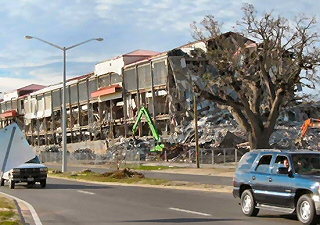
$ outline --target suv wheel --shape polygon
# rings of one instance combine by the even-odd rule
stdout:
[[[0,186],[4,186],[5,179],[1,178],[0,181]]]
[[[15,185],[14,181],[11,179],[9,179],[9,185],[10,189],[14,189]]]
[[[300,222],[305,225],[312,225],[316,224],[317,218],[317,216],[315,212],[315,208],[314,203],[310,195],[305,194],[300,197],[297,203],[297,207],[296,212],[297,210],[297,216]]]
[[[255,203],[251,190],[248,189],[244,191],[241,196],[241,206],[243,213],[247,216],[256,216],[258,214],[259,210],[259,209],[255,207]]]

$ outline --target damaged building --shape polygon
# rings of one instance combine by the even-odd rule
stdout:
[[[201,56],[193,56],[192,51],[199,48],[204,49],[205,45],[200,42],[195,42],[170,51],[162,53],[144,50],[137,50],[100,63],[96,64],[94,72],[67,80],[66,85],[66,101],[67,143],[76,143],[87,141],[101,140],[106,142],[119,137],[128,137],[132,135],[132,126],[135,122],[135,118],[141,106],[147,106],[160,134],[165,136],[173,132],[177,124],[184,120],[192,103],[191,99],[192,89],[187,78],[182,76],[181,72],[188,74],[189,66],[196,60],[202,61]],[[34,146],[60,145],[62,138],[62,130],[61,126],[62,120],[62,83],[45,86],[31,85],[4,94],[4,100],[0,103],[1,111],[1,126],[3,127],[14,121],[18,123],[25,133],[28,141]],[[138,127],[139,136],[151,135],[148,125],[144,118]]]
[[[193,92],[193,85],[196,81],[198,86],[205,86],[197,79],[197,75],[207,72],[215,73],[214,69],[207,66],[205,54],[207,44],[197,41],[179,47],[170,51],[161,53],[147,50],[138,50],[95,64],[94,72],[73,78],[66,81],[66,105],[67,143],[72,144],[99,141],[100,145],[93,147],[96,153],[104,153],[114,139],[132,137],[132,125],[135,123],[137,114],[142,106],[147,107],[161,136],[168,139],[174,138],[176,142],[189,143],[194,141],[194,127],[193,123],[194,109],[194,99],[198,98],[197,94]],[[30,144],[36,147],[40,147],[52,145],[60,145],[62,140],[62,95],[63,83],[44,86],[33,84],[4,94],[4,100],[0,103],[1,121],[1,128],[13,122],[17,122],[24,132]],[[227,143],[235,145],[246,140],[245,135],[238,130],[234,121],[228,111],[207,100],[197,101],[197,112],[199,116],[200,136],[200,144],[205,147],[219,147],[217,140],[222,143],[225,138]],[[138,128],[138,136],[153,136],[144,117]],[[300,115],[289,110],[280,117],[284,120],[301,120]],[[247,40],[243,36],[230,32],[226,34],[233,38]],[[224,132],[214,132],[214,126],[222,125]]]

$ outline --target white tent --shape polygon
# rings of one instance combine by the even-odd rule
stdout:
[[[16,123],[12,123],[12,124],[0,130],[0,168],[1,172],[6,172],[13,168],[18,166],[35,157],[35,154],[32,148],[27,141],[23,133],[19,127]]]

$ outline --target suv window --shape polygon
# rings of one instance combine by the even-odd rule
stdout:
[[[249,171],[252,165],[258,154],[258,153],[249,152],[243,155],[238,163],[238,167],[237,170],[244,171]]]
[[[293,168],[294,166],[295,173],[302,174],[320,174],[320,159],[319,154],[315,154],[309,153],[311,154],[292,154]]]
[[[277,174],[277,171],[279,167],[286,167],[285,163],[285,159],[288,163],[288,168],[290,167],[289,160],[287,156],[282,155],[278,155],[276,158],[276,159],[271,172],[274,174]]]
[[[271,160],[272,159],[272,155],[265,155],[261,157],[258,164],[256,168],[256,172],[258,172],[267,173],[269,169]]]

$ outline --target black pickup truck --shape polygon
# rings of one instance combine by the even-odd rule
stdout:
[[[233,193],[234,197],[239,198],[242,211],[247,216],[256,216],[260,209],[275,211],[286,213],[296,213],[298,220],[303,224],[308,225],[317,224],[320,213],[320,152],[307,150],[276,150],[267,149],[263,150],[254,150],[247,153],[241,158],[234,175],[233,187]]]

